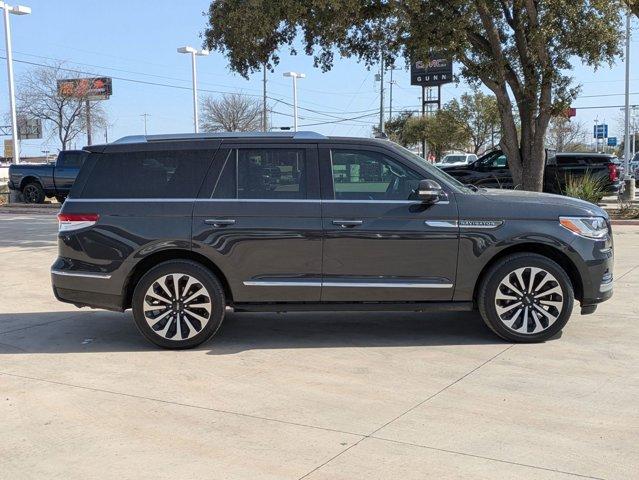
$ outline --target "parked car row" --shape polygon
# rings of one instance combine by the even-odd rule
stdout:
[[[435,164],[437,166],[450,166],[467,165],[472,163],[476,161],[478,157],[474,154],[462,153],[450,153],[443,156],[440,161]]]
[[[612,296],[613,243],[607,213],[595,205],[575,199],[539,193],[470,188],[398,145],[386,140],[329,137],[309,132],[298,133],[159,135],[126,138],[107,145],[92,146],[59,216],[58,256],[51,269],[54,294],[59,300],[77,305],[119,310],[132,309],[137,328],[152,342],[164,348],[192,348],[214,335],[223,321],[226,306],[239,311],[344,310],[478,310],[489,328],[508,341],[539,342],[558,334],[569,319],[575,299],[581,303],[581,314],[593,313],[597,304]]]
[[[567,180],[571,177],[576,178],[589,174],[596,178],[601,179],[607,194],[616,194],[621,187],[620,162],[614,155],[594,153],[558,153],[554,154],[547,154],[543,183],[543,192],[560,194],[564,192]],[[509,169],[507,156],[500,150],[495,150],[484,155],[472,163],[460,165],[437,164],[440,169],[463,183],[488,188],[516,188]]]

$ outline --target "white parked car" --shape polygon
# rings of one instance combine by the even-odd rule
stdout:
[[[473,154],[461,153],[449,153],[443,157],[439,162],[435,163],[436,166],[440,166],[447,165],[445,166],[456,165],[467,165],[472,163],[477,160],[477,155]]]

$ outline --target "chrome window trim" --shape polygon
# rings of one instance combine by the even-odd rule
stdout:
[[[266,280],[264,281],[256,280],[242,282],[246,286],[255,286],[278,287],[284,286],[301,287],[342,287],[351,288],[425,288],[448,289],[453,288],[453,284],[449,283],[417,282],[346,282],[324,281],[274,281]]]
[[[111,278],[111,274],[93,273],[76,272],[68,271],[56,270],[52,269],[50,274],[61,276],[77,277],[98,279],[102,279],[106,280]]]
[[[230,198],[226,199],[216,198],[125,198],[112,199],[104,198],[83,198],[79,199],[73,198],[68,198],[66,202],[90,202],[94,203],[107,202],[117,202],[121,203],[126,202],[189,202],[258,202],[263,203],[267,202],[276,203],[363,203],[372,204],[376,203],[381,204],[420,204],[420,200],[333,200],[311,199],[244,199]],[[449,201],[440,201],[435,204],[449,204]]]

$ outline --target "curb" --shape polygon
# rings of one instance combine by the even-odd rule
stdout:
[[[44,215],[49,214],[57,214],[60,208],[60,205],[56,204],[47,206],[41,205],[31,207],[24,205],[15,206],[9,205],[0,206],[0,214],[40,214]]]
[[[610,221],[611,225],[628,226],[639,226],[639,219],[630,219],[626,220],[622,219],[611,219]]]

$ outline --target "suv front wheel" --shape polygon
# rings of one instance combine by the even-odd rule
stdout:
[[[574,293],[570,279],[562,267],[552,260],[541,255],[529,253],[509,255],[495,263],[484,277],[477,298],[479,310],[486,324],[499,336],[509,341],[530,343],[545,341],[560,332],[567,322],[573,309]]]
[[[187,260],[170,260],[162,263],[151,269],[140,279],[135,288],[132,300],[133,313],[136,324],[143,335],[153,343],[161,347],[173,349],[181,349],[195,347],[213,336],[222,324],[225,310],[225,299],[223,289],[218,279],[206,268],[199,263]]]

